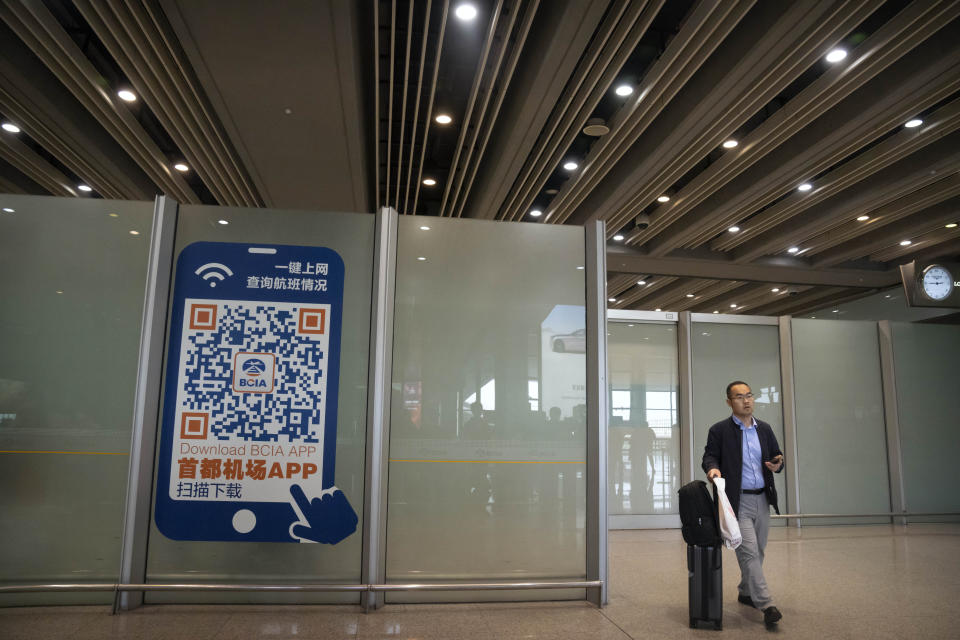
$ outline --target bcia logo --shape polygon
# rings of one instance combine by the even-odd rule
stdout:
[[[258,393],[272,393],[274,383],[273,376],[275,369],[275,355],[267,353],[238,352],[235,356],[233,382],[233,390],[237,392]]]

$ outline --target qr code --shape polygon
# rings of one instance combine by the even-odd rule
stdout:
[[[204,416],[203,436],[182,433],[181,437],[199,437],[222,441],[239,440],[252,442],[319,443],[323,438],[327,369],[328,329],[330,306],[287,303],[186,299],[182,334],[178,390],[178,405],[185,416]]]

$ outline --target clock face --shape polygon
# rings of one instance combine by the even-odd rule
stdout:
[[[933,265],[924,270],[921,280],[922,289],[926,296],[936,301],[940,301],[945,299],[952,293],[953,287],[953,283],[952,276],[946,268],[938,265]]]

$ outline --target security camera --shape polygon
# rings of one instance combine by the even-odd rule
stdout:
[[[641,229],[646,229],[650,224],[650,219],[649,215],[645,214],[639,214],[635,219],[635,224],[636,228]]]

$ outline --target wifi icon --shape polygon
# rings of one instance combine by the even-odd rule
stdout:
[[[215,287],[217,281],[223,281],[227,277],[234,274],[226,265],[219,263],[207,263],[196,269],[195,274],[202,277],[205,281],[209,281],[210,287]]]

